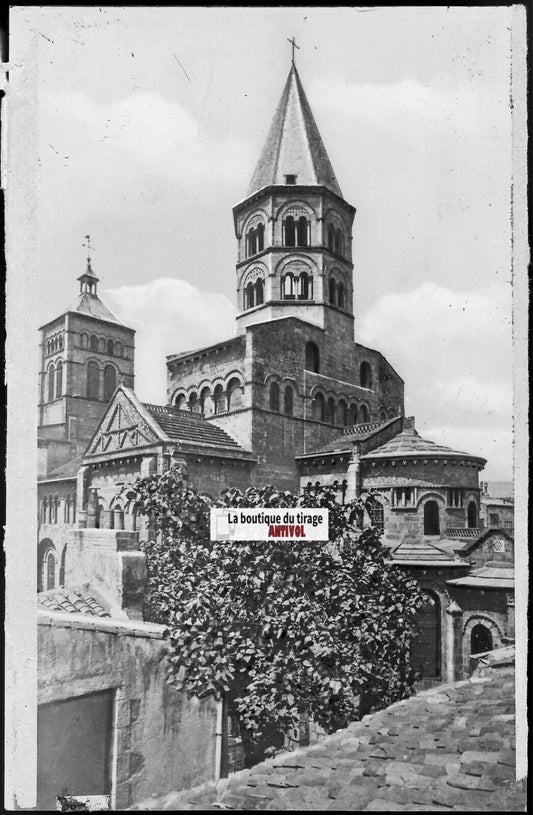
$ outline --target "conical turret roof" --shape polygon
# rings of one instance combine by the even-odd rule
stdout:
[[[266,140],[247,192],[248,196],[267,186],[286,184],[286,175],[296,176],[295,183],[299,185],[323,185],[342,198],[342,194],[303,88],[296,68],[293,63]]]

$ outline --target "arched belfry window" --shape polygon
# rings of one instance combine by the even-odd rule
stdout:
[[[336,420],[336,407],[334,398],[330,397],[327,402],[326,421],[331,424],[335,424]]]
[[[330,278],[329,283],[329,301],[330,303],[335,305],[336,303],[336,283],[334,278]]]
[[[302,247],[308,246],[310,242],[309,237],[310,225],[308,219],[303,215],[299,217],[297,227],[297,246]]]
[[[256,230],[252,228],[248,231],[246,241],[246,252],[247,256],[251,256],[257,252],[257,235]]]
[[[114,392],[116,387],[116,372],[115,368],[111,365],[107,365],[104,370],[104,400],[107,401],[110,399]]]
[[[114,352],[114,345],[113,340],[109,339],[107,342],[107,353],[109,356],[113,356]]]
[[[280,408],[280,390],[279,386],[276,382],[272,382],[270,386],[269,397],[269,406],[271,411],[279,412]]]
[[[467,518],[468,528],[477,528],[478,522],[478,515],[476,502],[472,500],[468,503],[467,510]]]
[[[193,392],[190,393],[188,403],[188,407],[190,412],[198,412],[198,400],[197,393],[193,391]]]
[[[339,283],[337,295],[337,303],[339,307],[345,309],[346,307],[346,297],[345,288],[343,284]]]
[[[344,240],[342,232],[339,227],[335,232],[335,253],[341,256],[344,254]]]
[[[341,399],[338,404],[338,424],[341,426],[346,426],[348,423],[348,409],[347,404],[345,400]]]
[[[200,411],[203,415],[209,413],[209,409],[210,405],[209,403],[210,397],[210,391],[209,387],[204,387],[200,394]]]
[[[319,374],[319,349],[317,345],[313,342],[308,342],[305,347],[305,369]]]
[[[301,272],[299,279],[299,286],[298,299],[302,300],[306,300],[313,299],[313,277],[305,272]]]
[[[358,423],[363,424],[368,423],[369,419],[369,413],[368,409],[365,405],[361,405],[359,413],[359,416]]]
[[[256,230],[257,238],[257,251],[259,252],[264,249],[264,223],[259,223]]]
[[[46,580],[46,590],[55,589],[56,571],[56,564],[57,562],[54,550],[49,550],[46,556],[45,566]]]
[[[177,408],[182,410],[186,410],[186,408],[187,398],[185,394],[181,393],[175,397],[175,399],[174,404]]]
[[[327,234],[327,246],[330,251],[334,251],[335,243],[335,229],[333,225],[329,223]]]
[[[259,305],[263,304],[264,300],[264,286],[263,281],[260,277],[256,282],[255,287],[255,305]]]
[[[223,387],[220,384],[215,387],[213,395],[214,407],[214,411],[216,414],[224,412],[225,408]]]
[[[433,500],[425,502],[424,509],[424,535],[440,535],[440,529],[439,508],[437,502]]]
[[[296,295],[296,282],[292,273],[289,272],[283,276],[281,280],[282,298],[286,300],[295,299]]]
[[[99,377],[100,373],[98,364],[94,361],[89,361],[87,365],[87,398],[92,399],[99,399]]]
[[[91,335],[90,340],[90,346],[89,346],[91,351],[97,351],[98,349],[98,339],[95,335]]]
[[[252,282],[249,282],[246,286],[244,292],[244,308],[247,309],[253,308],[255,304],[254,290],[254,286]]]
[[[360,383],[361,387],[370,389],[372,386],[372,373],[370,364],[366,361],[363,361],[360,366]]]
[[[294,217],[290,214],[283,222],[283,242],[285,246],[296,246],[296,227]]]

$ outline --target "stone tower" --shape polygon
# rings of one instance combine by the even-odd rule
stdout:
[[[97,292],[98,279],[88,257],[86,270],[79,276],[80,291],[77,303],[41,328],[39,404],[39,474],[45,475],[70,459],[82,454],[92,436],[108,402],[119,384],[132,388],[134,383],[134,330],[124,325],[101,300]]]
[[[326,329],[332,319],[348,340],[353,341],[353,297],[352,230],[355,208],[345,201],[308,102],[296,68],[293,64],[244,201],[233,208],[235,231],[238,242],[237,276],[238,332],[242,333],[248,325],[292,316]]]

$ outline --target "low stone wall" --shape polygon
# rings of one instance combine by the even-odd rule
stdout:
[[[40,612],[38,618],[38,701],[39,705],[67,700],[106,690],[114,691],[112,777],[112,808],[122,809],[147,796],[191,787],[215,778],[215,750],[216,706],[211,698],[203,701],[189,700],[166,683],[166,645],[162,637],[163,627],[158,625],[96,618],[81,615]],[[65,728],[76,728],[76,721],[65,721]]]

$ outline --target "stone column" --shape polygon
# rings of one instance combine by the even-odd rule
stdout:
[[[94,528],[96,524],[96,520],[98,511],[98,494],[96,488],[89,488],[87,501],[86,520],[86,526],[90,528]]]
[[[451,683],[462,679],[463,669],[462,640],[462,629],[463,611],[453,599],[445,611],[446,617],[446,681]]]
[[[515,637],[515,599],[513,593],[507,593],[506,597],[507,615],[507,629],[506,633],[508,637],[514,639]]]
[[[357,445],[354,445],[352,455],[348,465],[346,479],[347,477],[347,488],[345,497],[345,501],[348,502],[357,498],[361,495],[362,488],[361,481],[360,458],[359,451]]]
[[[88,491],[89,467],[83,465],[79,470],[77,474],[76,501],[76,505],[77,525],[82,528],[88,526],[87,517]]]

